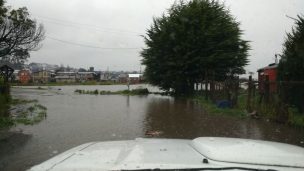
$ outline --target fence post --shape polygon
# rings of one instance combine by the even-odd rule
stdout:
[[[267,103],[268,105],[269,101],[270,93],[270,89],[269,76],[267,75],[265,75],[264,90],[264,95],[265,93],[264,97],[265,103]]]
[[[237,77],[234,85],[234,90],[235,94],[234,98],[234,102],[233,106],[237,106],[238,104],[239,89],[239,77]]]
[[[231,102],[230,86],[230,79],[226,79],[228,80],[225,80],[225,84],[224,89],[225,93],[227,96],[227,100]]]
[[[254,98],[256,94],[256,85],[254,81],[252,85],[252,91],[253,89],[252,93],[253,97]]]
[[[214,103],[215,99],[215,89],[214,91],[215,87],[214,79],[212,77],[212,80],[210,82],[210,98]]]
[[[205,76],[205,100],[208,100],[209,93],[208,92],[208,74],[206,71]]]
[[[247,112],[252,112],[251,102],[251,98],[252,86],[251,87],[252,83],[252,77],[250,74],[248,82],[247,95],[247,105],[246,106]]]

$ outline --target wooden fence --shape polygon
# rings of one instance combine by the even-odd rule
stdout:
[[[195,85],[195,90],[205,97],[206,100],[210,100],[214,102],[221,100],[226,100],[230,102],[232,107],[238,106],[240,96],[242,96],[243,103],[245,103],[246,109],[249,113],[256,109],[257,106],[264,105],[273,104],[274,102],[278,103],[282,106],[287,105],[291,98],[292,93],[290,92],[296,89],[300,92],[298,99],[299,105],[303,104],[303,110],[304,108],[304,81],[269,81],[269,77],[265,76],[263,80],[257,81],[258,80],[253,80],[251,76],[248,77],[250,78],[241,80],[237,77],[220,82],[212,81],[207,82],[205,81]],[[246,99],[243,99],[245,95]]]

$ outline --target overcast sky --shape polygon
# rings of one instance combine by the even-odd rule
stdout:
[[[153,17],[158,17],[170,7],[174,2],[174,0],[7,0],[7,4],[15,8],[25,6],[29,9],[31,16],[44,25],[46,30],[46,38],[43,42],[43,46],[38,52],[32,52],[29,62],[36,62],[68,65],[72,67],[80,67],[87,68],[93,65],[96,70],[106,70],[108,66],[110,70],[139,70],[141,58],[139,52],[144,45],[143,38],[139,35],[143,35],[152,22]],[[304,14],[304,0],[222,0],[241,24],[241,29],[244,30],[244,39],[251,41],[250,63],[246,68],[247,71],[255,71],[259,68],[274,62],[274,54],[282,51],[282,44],[285,38],[286,32],[289,32],[294,24],[293,20],[286,17],[285,15],[296,17],[297,14]]]

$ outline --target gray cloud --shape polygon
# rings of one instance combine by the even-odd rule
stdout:
[[[141,57],[139,55],[140,48],[144,47],[143,39],[138,35],[146,33],[145,31],[150,25],[154,16],[159,16],[174,3],[174,0],[69,0],[65,1],[59,0],[9,0],[6,2],[14,8],[26,6],[37,21],[43,23],[46,29],[48,38],[44,40],[42,48],[36,52],[32,52],[30,61],[69,65],[76,67],[86,67],[93,66],[97,69],[104,70],[108,67],[112,70],[139,70]],[[237,20],[241,22],[241,27],[244,31],[244,38],[251,41],[250,64],[246,68],[250,71],[256,71],[257,69],[274,61],[273,57],[275,53],[280,53],[286,32],[290,31],[294,22],[286,17],[286,14],[294,17],[298,14],[303,13],[304,0],[223,0]],[[139,48],[137,49],[107,49],[93,48],[73,45],[58,41],[50,38],[53,38],[75,43],[104,48]]]

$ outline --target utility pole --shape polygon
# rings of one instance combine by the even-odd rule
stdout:
[[[279,62],[278,57],[279,55],[282,59],[282,55],[278,54],[275,54],[275,64],[278,64]]]

